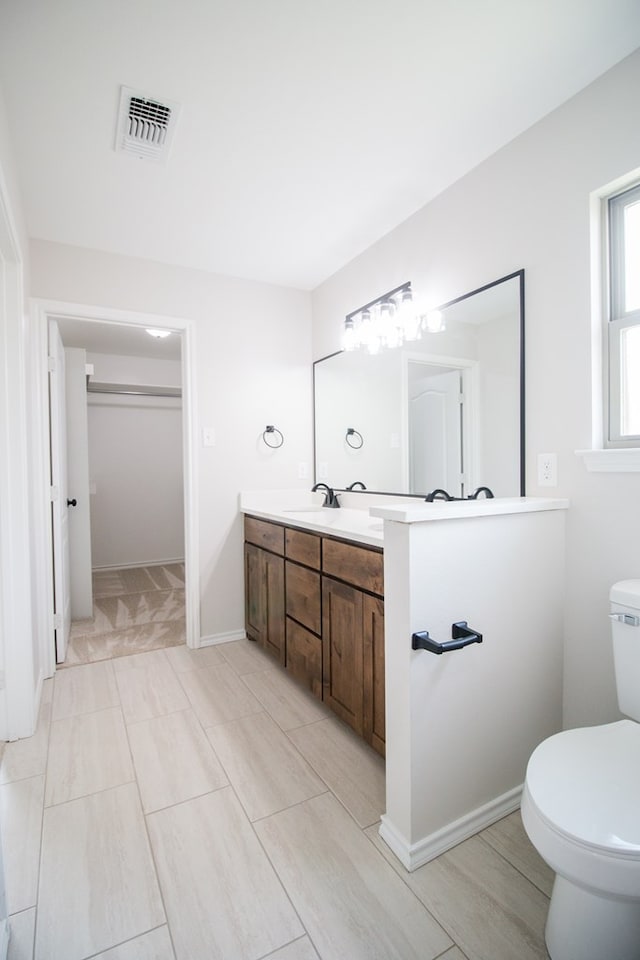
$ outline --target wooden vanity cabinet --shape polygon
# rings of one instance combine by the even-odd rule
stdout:
[[[364,595],[363,600],[363,736],[381,755],[385,756],[385,650],[384,627],[384,603],[382,598]]]
[[[247,636],[257,641],[280,661],[295,678],[306,686],[380,753],[384,756],[385,730],[383,558],[381,549],[369,548],[250,517],[245,517],[245,575]]]
[[[323,698],[334,711],[380,753],[384,755],[384,640],[383,557],[382,552],[335,540],[325,540],[323,551],[323,577],[322,584],[323,606]]]
[[[284,665],[286,656],[284,606],[285,602],[285,584],[284,551],[284,529],[253,518],[245,518],[245,619],[247,636],[258,643]],[[269,549],[258,546],[256,542],[267,545]]]
[[[290,673],[320,699],[322,698],[321,575],[322,540],[320,536],[299,530],[287,528],[285,534],[285,555],[286,667]]]

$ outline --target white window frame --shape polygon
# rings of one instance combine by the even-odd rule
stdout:
[[[624,300],[625,281],[624,232],[624,211],[630,204],[640,202],[640,182],[636,182],[606,198],[606,215],[605,219],[607,262],[607,304],[605,314],[606,333],[604,354],[605,360],[605,381],[607,385],[605,446],[609,448],[640,448],[640,435],[622,434],[622,357],[621,344],[623,332],[630,327],[640,326],[640,309],[626,312]]]

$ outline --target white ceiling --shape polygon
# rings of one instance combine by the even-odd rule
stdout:
[[[0,0],[0,82],[6,102],[29,232],[35,237],[310,290],[484,159],[640,46],[640,2],[631,0]],[[177,101],[182,107],[168,164],[159,165],[114,152],[119,89],[124,83],[154,98]]]

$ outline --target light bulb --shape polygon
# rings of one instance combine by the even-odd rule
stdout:
[[[353,320],[352,318],[346,318],[344,327],[343,346],[345,351],[351,351],[355,350],[357,343]]]
[[[423,319],[424,327],[429,333],[439,333],[444,331],[446,327],[445,319],[441,311],[437,310],[432,310],[427,313]]]
[[[162,339],[169,336],[173,331],[150,328],[146,330],[147,334],[157,339]]]

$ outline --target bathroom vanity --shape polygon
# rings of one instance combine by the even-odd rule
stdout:
[[[562,728],[562,687],[565,500],[522,497],[448,502],[342,493],[340,509],[321,508],[319,495],[296,491],[241,495],[246,541],[247,632],[386,758],[386,810],[381,819],[380,836],[410,871],[518,808],[528,759],[537,744]],[[457,650],[456,628],[464,623],[483,640]],[[415,636],[428,633],[437,650],[416,649]]]
[[[277,658],[283,666],[379,752],[385,754],[383,554],[381,548],[310,531],[246,514],[244,523],[245,549],[246,634]]]

